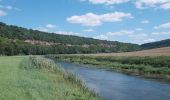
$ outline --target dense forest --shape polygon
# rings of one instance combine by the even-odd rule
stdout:
[[[11,25],[7,25],[4,23],[0,23],[0,55],[33,55],[52,54],[63,54],[82,53],[94,53],[118,52],[133,51],[140,50],[141,48],[138,44],[123,43],[115,41],[98,40],[98,39],[87,38],[69,35],[63,35],[52,33],[48,33],[35,30],[29,29],[24,28]]]

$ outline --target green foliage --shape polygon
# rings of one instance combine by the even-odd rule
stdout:
[[[123,43],[115,41],[110,41],[100,40],[89,38],[75,36],[69,35],[63,35],[52,33],[47,33],[29,29],[24,28],[11,25],[7,25],[3,23],[0,23],[0,51],[1,49],[0,55],[15,55],[22,54],[26,55],[33,54],[31,55],[55,54],[72,54],[83,53],[81,54],[88,53],[113,52],[117,52],[132,51],[139,50],[141,49],[139,45],[127,43]],[[48,42],[55,43],[51,45],[42,45],[32,44],[24,42],[26,40],[35,40]]]
[[[101,100],[101,98],[97,96],[92,92],[91,92],[86,88],[83,86],[81,81],[77,79],[74,75],[67,72],[63,70],[52,61],[44,58],[36,57],[27,58],[29,57],[0,57],[0,100]]]
[[[117,70],[129,73],[129,74],[133,74],[148,75],[154,76],[155,74],[159,76],[157,77],[161,76],[161,78],[169,78],[170,74],[170,57],[163,56],[155,57],[122,57],[104,56],[74,56],[68,55],[70,56],[64,55],[59,55],[54,57],[56,58],[56,59],[64,61],[72,62],[76,63],[85,64],[95,65],[96,67],[100,67],[113,70]]]
[[[170,46],[170,39],[166,39],[166,40],[159,41],[150,43],[143,44],[140,46],[144,49],[150,49],[155,48],[166,47]]]

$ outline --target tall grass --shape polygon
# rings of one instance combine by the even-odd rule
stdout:
[[[66,83],[70,84],[74,87],[78,89],[79,91],[76,92],[80,92],[78,94],[74,93],[74,90],[72,91],[74,95],[72,95],[74,99],[73,100],[101,100],[101,99],[96,93],[92,91],[87,88],[86,87],[82,81],[78,78],[77,77],[77,76],[70,72],[66,71],[62,68],[60,67],[53,61],[52,60],[41,57],[31,56],[29,60],[29,66],[24,65],[24,69],[29,70],[35,70],[35,69],[39,71],[42,71],[48,73],[59,74],[59,77],[63,78]],[[67,92],[65,96],[66,99],[67,97],[67,95],[70,94],[69,91],[64,91]],[[73,99],[70,99],[68,96],[68,100],[71,100]]]
[[[0,57],[0,100],[101,100],[101,98],[95,94],[96,93],[90,91],[83,85],[82,81],[81,81],[72,74],[63,70],[51,60],[40,57],[30,56],[32,57]]]
[[[41,57],[32,56],[29,58],[29,62],[28,60],[29,64],[28,62],[26,66],[25,63],[21,63],[25,65],[24,66],[22,65],[23,68],[27,70],[33,70],[38,69],[36,70],[42,71],[40,70],[47,72],[56,74],[54,73],[56,73],[61,75],[65,80],[70,82],[71,83],[77,84],[78,86],[82,87],[83,90],[87,90],[86,89],[83,83],[80,79],[77,78],[77,76],[70,72],[66,71],[62,68],[60,67],[53,61],[52,60]]]
[[[65,55],[61,56],[56,56],[55,58],[59,60],[71,62],[83,64],[87,64],[94,65],[98,67],[100,67],[113,70],[125,72],[129,74],[133,74],[144,75],[144,76],[160,78],[170,79],[170,57],[165,56],[153,57],[125,57],[101,56],[68,56]]]

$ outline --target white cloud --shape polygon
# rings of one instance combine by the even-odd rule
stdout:
[[[166,10],[170,10],[170,2],[169,2],[167,3],[166,3],[160,6],[162,8]]]
[[[43,27],[38,27],[34,29],[37,30],[44,32],[51,32],[51,29],[54,29],[58,26],[51,24],[47,24],[47,25]]]
[[[154,32],[150,34],[157,35],[170,35],[170,31],[166,31],[168,32]]]
[[[107,32],[106,35],[111,36],[119,36],[126,35],[130,35],[134,34],[134,31],[122,30],[123,31],[113,32]]]
[[[69,35],[80,35],[80,33],[71,32],[59,31],[54,33],[56,33],[56,34]]]
[[[93,38],[103,40],[108,40],[108,36],[103,34],[98,36],[93,37]]]
[[[127,36],[132,38],[143,37],[147,37],[148,35],[144,33],[142,33],[136,34],[136,31],[134,30],[122,30],[120,31],[114,32],[110,32],[104,33],[108,36]]]
[[[148,24],[150,22],[148,20],[144,20],[140,22],[143,24]]]
[[[80,24],[86,26],[97,26],[101,25],[105,22],[117,22],[121,21],[126,18],[133,18],[131,14],[129,13],[117,12],[113,12],[115,13],[109,13],[101,15],[93,14],[95,13],[88,13],[84,15],[78,16],[74,16],[67,18],[67,21],[74,24]]]
[[[163,24],[162,24],[158,26],[155,26],[154,29],[170,29],[170,22],[167,23]]]
[[[51,28],[54,28],[50,26],[52,25],[48,25],[51,27],[39,27],[34,29],[42,32],[54,33],[64,35],[77,35],[77,36],[81,34],[79,33],[73,32],[59,31],[53,32],[55,31],[51,31]]]
[[[35,29],[43,32],[48,32],[49,30],[47,28],[39,27]]]
[[[136,8],[140,9],[151,8],[149,7],[153,8],[156,8],[169,9],[168,4],[169,6],[170,0],[136,0],[135,4],[136,6]]]
[[[130,41],[131,39],[133,43],[142,44],[143,43],[147,43],[145,42],[149,41],[150,38],[149,38],[147,34],[143,33],[138,33],[140,34],[133,34],[128,36],[130,39]]]
[[[0,4],[0,8],[6,10],[14,10],[21,11],[21,9],[8,5],[7,6],[1,5]]]
[[[87,1],[93,4],[103,4],[108,5],[119,4],[124,3],[130,1],[128,0],[79,0],[82,1]]]
[[[94,32],[94,30],[92,29],[86,29],[82,31],[86,32]]]
[[[0,17],[3,16],[7,15],[7,13],[5,11],[1,10],[0,11]]]
[[[154,42],[157,40],[150,38],[148,39],[143,40],[145,43]]]
[[[56,28],[58,26],[51,24],[47,24],[46,27],[52,29]]]
[[[111,40],[112,38],[119,37],[126,38],[130,41],[132,42],[130,43],[141,44],[149,42],[153,42],[156,40],[148,35],[149,34],[138,32],[141,31],[141,27],[140,29],[139,27],[140,30],[123,30],[115,32],[107,32],[101,35],[94,37],[94,38],[98,39],[107,40]]]
[[[148,35],[144,33],[141,33],[137,34],[133,34],[128,36],[135,39],[140,39],[138,38],[142,39],[148,36]]]
[[[122,36],[127,38],[133,42],[134,43],[136,43],[141,44],[146,42],[153,41],[153,39],[149,38],[147,34],[143,33],[137,33],[140,31],[134,30],[120,30],[122,31],[113,32],[109,32],[105,33],[105,37],[106,36],[111,38],[113,35],[113,37],[118,36]]]

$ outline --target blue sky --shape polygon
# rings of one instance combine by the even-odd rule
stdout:
[[[161,40],[170,38],[170,0],[0,0],[0,21],[5,23],[43,31],[49,32],[53,32],[57,34],[64,34],[81,36],[94,38],[106,40],[126,42],[139,44]]]

